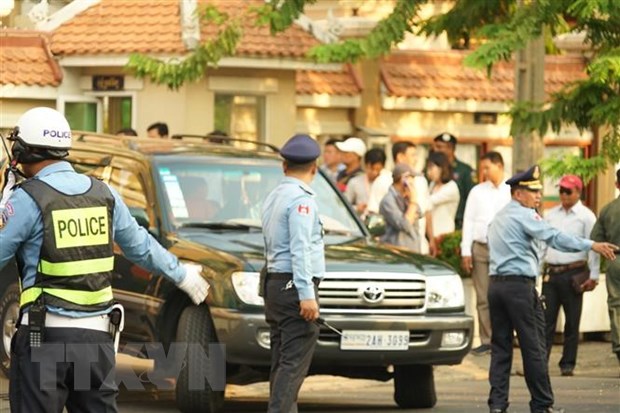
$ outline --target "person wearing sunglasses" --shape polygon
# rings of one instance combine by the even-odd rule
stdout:
[[[563,309],[565,315],[563,351],[559,364],[562,376],[572,376],[576,364],[579,336],[579,326],[582,308],[583,292],[593,290],[598,283],[600,260],[599,255],[592,251],[570,252],[562,252],[549,246],[544,253],[545,270],[543,281],[542,294],[545,298],[546,307],[545,312],[547,357],[549,358],[552,348],[559,310]],[[583,181],[575,175],[564,175],[559,182],[559,195],[561,203],[547,212],[545,219],[552,227],[562,230],[566,233],[588,239],[596,220],[595,214],[580,201],[583,188]]]

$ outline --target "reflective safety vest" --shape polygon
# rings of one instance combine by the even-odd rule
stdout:
[[[72,195],[63,194],[41,180],[31,179],[22,184],[21,188],[32,197],[41,212],[43,221],[43,241],[40,253],[35,284],[21,291],[20,305],[22,309],[41,297],[46,305],[77,311],[97,311],[109,308],[114,301],[110,281],[114,264],[112,226],[113,220],[114,198],[108,187],[103,183],[91,177],[92,184],[89,190],[82,194]]]

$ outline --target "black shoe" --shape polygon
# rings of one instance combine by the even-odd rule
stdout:
[[[483,344],[471,350],[471,353],[476,356],[480,356],[488,354],[490,354],[491,350],[491,346],[488,344]]]
[[[561,368],[561,375],[564,376],[572,376],[574,375],[573,368],[565,367],[567,368]]]
[[[557,409],[552,407],[548,407],[548,408],[534,412],[535,413],[565,413],[565,410],[562,408]]]
[[[492,409],[491,408],[490,413],[508,413],[507,409]]]

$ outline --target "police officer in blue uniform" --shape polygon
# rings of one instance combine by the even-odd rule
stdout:
[[[491,413],[507,413],[509,383],[513,352],[513,329],[517,334],[522,354],[525,379],[531,396],[530,409],[532,413],[561,413],[565,410],[553,408],[554,400],[548,372],[545,339],[545,324],[542,303],[535,289],[535,280],[539,272],[540,248],[539,242],[543,241],[553,248],[566,252],[572,252],[592,250],[613,260],[615,246],[608,243],[600,243],[562,233],[545,222],[534,209],[540,205],[542,188],[539,169],[537,165],[524,172],[517,174],[506,182],[511,188],[512,201],[498,213],[490,225],[488,235],[490,254],[490,284],[488,294],[489,307],[493,332],[491,342],[492,347],[489,379],[491,387],[488,403]]]
[[[320,149],[316,141],[307,135],[295,135],[286,142],[282,149],[284,179],[265,199],[262,210],[262,221],[266,255],[266,277],[264,291],[266,319],[271,329],[271,361],[269,413],[286,413],[297,412],[297,399],[299,390],[308,371],[320,329],[315,322],[319,316],[318,285],[324,275],[325,267],[323,234],[314,192],[310,186],[318,168],[316,161],[320,154]]]
[[[133,218],[117,192],[99,180],[76,173],[70,164],[64,160],[72,143],[70,127],[64,116],[55,110],[41,107],[32,109],[22,115],[10,138],[12,142],[12,168],[0,204],[2,220],[0,227],[0,269],[16,256],[20,277],[20,323],[11,345],[10,402],[11,412],[62,412],[65,405],[69,412],[116,412],[117,387],[114,381],[115,352],[113,338],[119,327],[110,315],[116,313],[110,280],[114,264],[113,242],[117,243],[129,259],[155,273],[162,274],[187,293],[195,304],[203,303],[207,295],[208,285],[196,267],[183,265],[155,241]],[[18,164],[26,180],[12,189]],[[52,373],[41,368],[40,359],[53,363]],[[87,380],[84,380],[84,361],[88,362]]]

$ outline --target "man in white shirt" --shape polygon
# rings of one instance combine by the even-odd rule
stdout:
[[[598,254],[591,252],[564,253],[547,246],[544,258],[546,265],[546,272],[543,279],[542,294],[545,298],[546,307],[545,312],[547,354],[549,358],[552,347],[560,306],[562,307],[565,315],[563,352],[559,364],[562,376],[572,376],[576,363],[579,334],[579,326],[582,308],[583,292],[593,290],[598,283],[600,259]],[[574,175],[564,175],[559,183],[559,193],[561,204],[553,208],[546,214],[545,219],[550,225],[572,235],[588,238],[596,221],[595,214],[581,203],[580,199],[583,188],[583,184],[580,178]]]
[[[462,233],[461,252],[462,260],[461,264],[464,271],[471,273],[476,295],[479,330],[481,345],[472,350],[472,354],[477,355],[490,354],[491,324],[487,297],[489,282],[489,251],[487,243],[488,226],[498,211],[511,201],[510,187],[504,183],[504,162],[500,153],[492,151],[481,156],[480,167],[485,180],[481,183],[474,186],[467,199],[464,214]]]
[[[392,149],[392,154],[394,165],[401,164],[408,164],[415,172],[413,182],[418,204],[421,211],[421,215],[418,221],[420,238],[420,253],[435,256],[436,252],[432,228],[432,223],[428,184],[426,178],[415,169],[417,165],[417,149],[414,143],[406,141],[401,141],[393,144]],[[379,213],[379,203],[387,193],[392,183],[382,179],[381,184],[373,185],[369,198],[367,210],[371,213]],[[426,238],[423,234],[427,234]]]
[[[364,154],[364,173],[351,178],[345,190],[344,195],[355,208],[356,212],[364,219],[368,213],[368,202],[370,193],[375,185],[383,186],[392,184],[392,173],[384,169],[386,161],[386,156],[384,150],[377,148],[373,148]]]

